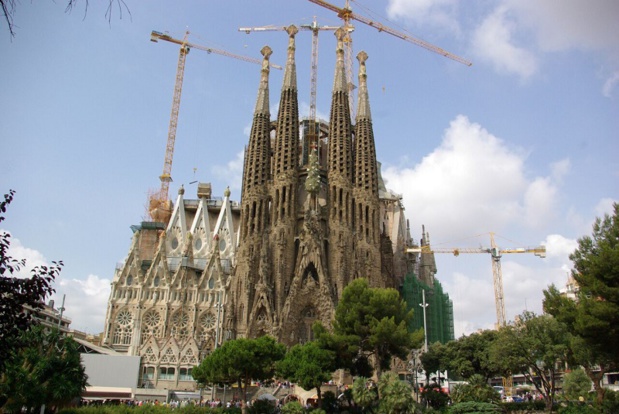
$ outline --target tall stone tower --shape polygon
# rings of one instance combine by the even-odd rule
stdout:
[[[326,160],[318,156],[318,149],[315,142],[305,164],[300,150],[306,143],[300,142],[295,57],[295,36],[298,28],[291,26],[287,28],[289,37],[288,52],[277,120],[270,123],[268,85],[270,49],[263,49],[264,60],[250,137],[245,156],[241,210],[241,230],[236,266],[227,295],[225,329],[227,337],[255,337],[269,333],[289,345],[312,339],[311,325],[317,320],[329,326],[343,288],[353,279],[363,277],[368,279],[372,286],[394,286],[393,275],[382,271],[381,243],[386,236],[381,234],[378,171],[366,79],[366,53],[359,53],[359,103],[356,125],[352,125],[345,73],[343,40],[345,32],[341,29],[336,32],[337,41],[336,62],[328,136],[317,144],[328,147]],[[387,256],[391,261],[393,252],[389,251]]]

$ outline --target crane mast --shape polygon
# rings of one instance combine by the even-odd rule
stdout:
[[[495,242],[494,233],[490,233],[491,248],[486,248],[482,247],[478,248],[447,247],[441,248],[433,248],[429,245],[425,245],[418,247],[406,247],[405,253],[420,253],[424,254],[443,253],[448,253],[453,255],[483,253],[491,255],[493,275],[493,284],[495,296],[495,301],[497,321],[497,327],[500,328],[506,325],[505,307],[501,263],[502,254],[516,254],[531,253],[543,259],[546,255],[546,246],[499,249]]]
[[[207,47],[188,42],[189,31],[186,32],[182,40],[173,38],[169,35],[156,31],[152,31],[150,40],[155,43],[162,40],[180,45],[179,57],[177,67],[173,97],[163,169],[160,179],[161,185],[159,191],[150,195],[149,200],[148,212],[152,220],[167,223],[171,215],[171,203],[168,197],[169,186],[172,179],[171,175],[174,151],[182,91],[186,57],[191,48],[203,50],[209,53],[213,53],[241,60],[252,63],[261,64],[261,60],[231,53],[223,50]],[[276,69],[282,69],[280,65],[269,64]]]

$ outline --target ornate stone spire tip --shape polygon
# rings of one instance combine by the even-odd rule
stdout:
[[[261,49],[260,53],[264,56],[264,59],[268,60],[273,52],[271,48],[267,45],[266,45]]]
[[[357,54],[357,58],[360,64],[363,65],[364,65],[368,58],[368,56],[366,52],[365,51],[361,51]]]
[[[299,30],[295,25],[291,25],[285,28],[285,29],[289,36],[294,37],[299,31]]]
[[[346,31],[344,27],[339,27],[334,33],[338,41],[343,41],[345,36],[346,36]]]

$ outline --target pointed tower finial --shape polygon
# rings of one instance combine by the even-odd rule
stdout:
[[[337,39],[336,56],[336,69],[333,88],[333,92],[339,91],[346,92],[348,91],[347,84],[344,60],[344,39],[346,35],[346,31],[345,28],[340,27],[334,33]]]
[[[264,46],[261,50],[261,54],[263,55],[263,59],[261,73],[261,77],[257,100],[255,109],[255,113],[269,114],[269,102],[268,79],[270,71],[269,60],[272,53],[272,49],[268,46]]]
[[[365,63],[368,58],[367,52],[362,51],[358,53],[357,58],[359,62],[359,72],[358,76],[359,80],[358,103],[358,106],[356,118],[357,120],[361,119],[366,118],[371,120],[371,115],[369,102],[369,98],[367,86],[367,78],[366,65]]]
[[[288,89],[292,89],[296,90],[297,86],[296,75],[295,52],[296,48],[295,41],[295,36],[299,30],[295,25],[291,25],[285,28],[289,36],[289,41],[287,53],[287,59],[283,83],[282,90]]]

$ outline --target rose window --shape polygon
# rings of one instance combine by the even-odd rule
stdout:
[[[179,312],[174,315],[173,320],[173,324],[177,327],[187,327],[189,323],[189,318],[187,314],[183,312]]]
[[[211,313],[207,313],[201,316],[200,322],[201,326],[205,329],[210,329],[214,328],[216,321],[214,315]]]
[[[132,316],[130,312],[126,310],[123,310],[118,314],[117,319],[117,323],[121,325],[125,326],[129,325],[132,321]]]
[[[157,326],[160,322],[161,318],[158,312],[154,311],[149,311],[144,317],[144,321],[145,325],[149,327],[153,327]]]

